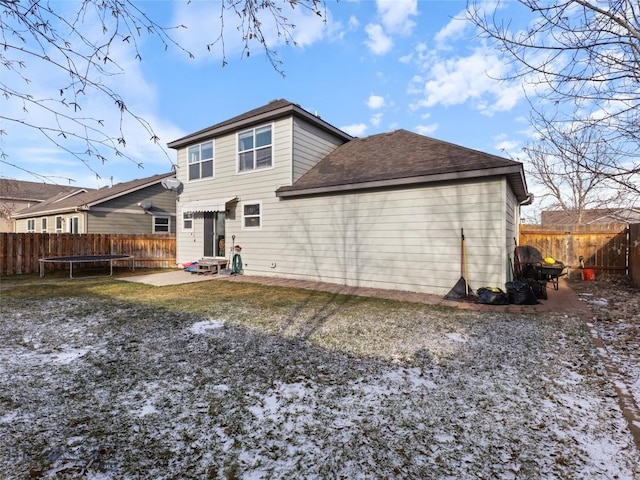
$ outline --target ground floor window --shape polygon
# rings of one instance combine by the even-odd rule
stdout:
[[[48,229],[48,221],[46,217],[41,219],[41,231],[42,233],[46,233]]]
[[[153,217],[153,233],[170,233],[170,217]]]
[[[243,205],[243,228],[249,229],[260,228],[262,224],[261,219],[261,202],[248,202]]]
[[[184,212],[183,215],[183,230],[192,230],[193,228],[193,212]]]
[[[55,219],[55,232],[58,233],[62,233],[63,231],[63,217],[61,216],[56,216]]]
[[[79,232],[79,217],[75,216],[77,217],[72,217],[68,219],[68,232],[74,234],[78,234]]]
[[[35,219],[27,219],[27,231],[28,233],[32,233],[35,232]]]

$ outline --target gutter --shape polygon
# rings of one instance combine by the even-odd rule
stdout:
[[[386,180],[380,180],[365,182],[325,186],[297,189],[293,186],[291,187],[282,187],[276,191],[276,196],[280,198],[288,198],[313,195],[340,193],[371,189],[415,185],[466,179],[483,178],[506,175],[520,172],[520,166],[509,166],[507,167],[498,167],[493,169],[473,170],[460,172],[408,177]],[[533,197],[528,195],[523,201]]]

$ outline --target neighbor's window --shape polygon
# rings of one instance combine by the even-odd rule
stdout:
[[[243,228],[261,228],[261,203],[248,203],[243,205]]]
[[[63,231],[63,217],[61,216],[56,216],[55,219],[55,232],[58,233],[62,233]]]
[[[238,171],[248,171],[272,166],[272,127],[269,125],[249,130],[238,134]]]
[[[46,217],[41,219],[41,232],[46,233],[48,229],[48,220]]]
[[[213,177],[214,173],[214,148],[213,141],[211,141],[196,145],[188,148],[188,179],[193,180],[210,177]]]
[[[27,219],[27,232],[32,233],[30,232],[35,232],[35,219]]]
[[[170,233],[170,217],[154,217],[153,229],[153,233]]]
[[[75,216],[77,217],[72,217],[68,219],[68,232],[74,234],[78,234],[79,232],[79,217]]]
[[[183,215],[183,230],[192,230],[193,228],[193,213],[191,212],[184,212]]]

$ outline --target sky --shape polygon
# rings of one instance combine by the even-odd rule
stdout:
[[[121,95],[128,108],[149,122],[159,139],[159,147],[149,140],[150,134],[133,122],[126,122],[126,158],[113,155],[83,163],[60,150],[38,132],[0,119],[0,140],[6,163],[0,165],[0,176],[40,182],[33,172],[46,177],[49,182],[94,188],[170,171],[177,153],[165,146],[171,141],[282,97],[321,117],[333,125],[357,137],[403,129],[500,156],[518,155],[533,136],[527,119],[529,107],[520,81],[498,81],[515,68],[497,50],[478,36],[474,26],[465,19],[466,0],[340,0],[326,0],[325,21],[308,10],[282,2],[282,14],[296,25],[289,45],[276,36],[270,21],[263,22],[266,39],[276,52],[282,74],[271,65],[259,44],[254,43],[248,57],[244,52],[235,17],[228,10],[224,19],[224,59],[220,42],[206,49],[220,34],[220,2],[196,1],[135,1],[137,7],[161,26],[187,25],[170,33],[180,48],[170,43],[166,49],[157,36],[142,34],[137,41],[139,60],[131,42],[113,42],[110,56],[121,68],[118,74],[101,77],[104,84]],[[36,98],[54,98],[66,78],[27,58],[26,71]],[[82,116],[104,119],[105,129],[115,131],[119,124],[117,110],[109,99],[89,92],[82,98]],[[20,103],[4,98],[3,112],[29,121],[41,114],[33,109],[25,113]],[[522,23],[529,20],[516,2],[506,2],[502,8],[503,16]],[[78,1],[52,1],[52,6],[70,17],[77,9]],[[102,31],[96,19],[86,15],[82,26],[100,40]]]

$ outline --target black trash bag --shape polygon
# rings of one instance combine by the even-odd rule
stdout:
[[[493,305],[505,305],[509,304],[509,297],[505,292],[498,288],[492,288],[482,287],[477,290],[478,299],[477,303]]]
[[[537,299],[547,299],[546,284],[547,283],[536,280],[532,278],[526,278],[522,281],[528,283],[535,295]]]
[[[522,305],[534,305],[539,303],[535,293],[528,282],[513,281],[506,283],[507,292],[509,301],[511,304]]]

